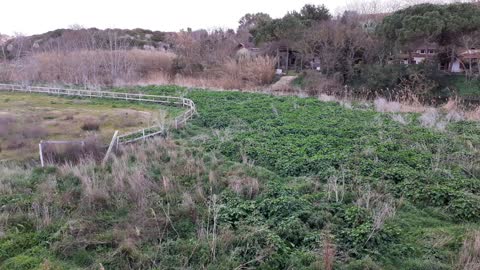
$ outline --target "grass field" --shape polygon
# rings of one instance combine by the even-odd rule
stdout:
[[[183,95],[195,101],[199,114],[185,129],[175,131],[166,139],[129,147],[105,168],[88,161],[78,166],[27,170],[14,166],[5,166],[0,169],[0,269],[152,269],[464,269],[478,265],[480,248],[476,244],[480,239],[480,127],[478,122],[448,121],[441,130],[424,126],[429,114],[378,113],[370,106],[363,104],[342,105],[310,98],[282,97],[234,92],[189,91],[178,87],[147,87],[128,90],[156,94]]]
[[[181,113],[181,108],[143,104],[128,103],[121,101],[113,101],[93,99],[72,99],[32,94],[4,93],[0,92],[0,160],[23,160],[37,157],[38,146],[39,140],[81,140],[91,136],[99,136],[102,142],[108,143],[115,130],[120,130],[122,133],[139,129],[167,120]],[[92,124],[98,127],[88,128],[83,125]]]

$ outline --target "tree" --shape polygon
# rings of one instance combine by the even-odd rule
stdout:
[[[299,13],[295,13],[296,16],[307,26],[311,26],[313,23],[318,22],[329,20],[331,17],[329,10],[324,6],[326,5],[318,5],[318,6],[310,4],[307,4],[301,9]]]
[[[439,54],[439,59],[449,59],[445,62],[453,63],[457,55],[458,47],[463,47],[462,41],[465,41],[462,37],[470,35],[480,28],[480,7],[471,3],[456,3],[447,5],[423,4],[409,7],[398,11],[389,16],[385,17],[382,23],[378,28],[378,34],[384,38],[385,45],[389,47],[393,52],[402,47],[409,47],[410,44],[419,40],[438,44],[441,50]]]
[[[245,15],[239,20],[239,24],[238,31],[249,31],[264,23],[268,23],[268,22],[272,21],[272,19],[270,15],[265,13],[257,13],[251,14],[249,13]]]
[[[272,19],[268,14],[263,13],[259,13],[251,14],[249,13],[245,15],[239,20],[239,26],[237,30],[237,39],[241,42],[243,43],[252,42],[253,38],[251,31],[252,31],[261,25],[265,24],[273,20]]]
[[[285,40],[288,41],[294,40],[299,37],[300,34],[305,26],[299,18],[290,14],[280,19],[275,19],[267,23],[263,23],[256,28],[251,31],[251,33],[254,38],[255,43],[260,43],[265,42]]]
[[[378,29],[378,33],[388,41],[403,45],[421,38],[425,39],[431,42],[435,42],[442,46],[454,44],[460,36],[473,32],[480,28],[480,9],[472,4],[460,3],[445,5],[423,4],[410,7],[396,12],[389,16],[385,17],[382,23]]]
[[[289,41],[295,41],[302,36],[302,32],[306,29],[313,26],[314,24],[329,20],[331,16],[328,9],[323,5],[319,5],[319,6],[307,4],[299,11],[301,12],[294,11],[287,13],[283,18],[270,20],[264,20],[257,24],[250,31],[254,39],[255,43],[284,40]]]

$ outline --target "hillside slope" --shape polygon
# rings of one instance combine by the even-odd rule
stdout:
[[[108,49],[129,49],[166,50],[170,50],[170,45],[166,40],[171,33],[141,29],[107,29],[103,30],[95,28],[87,29],[80,28],[76,29],[59,29],[41,34],[28,36],[20,36],[12,38],[0,44],[2,47],[2,58],[12,59],[20,57],[36,52],[60,51],[85,50]]]
[[[132,90],[154,94],[185,95],[196,102],[199,115],[186,129],[172,133],[170,137],[127,149],[104,169],[88,161],[78,166],[24,170],[18,166],[3,166],[0,170],[0,269],[101,269],[297,269],[366,269],[463,269],[467,262],[478,263],[478,248],[472,244],[480,229],[480,179],[480,128],[478,122],[450,122],[443,131],[422,127],[425,116],[416,115],[380,114],[364,104],[354,104],[352,109],[310,98],[282,97],[234,92],[189,91],[175,87],[146,87]]]

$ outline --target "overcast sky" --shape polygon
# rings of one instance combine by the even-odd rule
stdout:
[[[0,11],[0,33],[11,35],[16,32],[29,35],[41,33],[60,28],[67,28],[72,25],[77,24],[86,27],[109,28],[142,28],[165,31],[176,31],[190,27],[194,29],[204,28],[211,29],[216,27],[229,28],[236,28],[239,19],[246,13],[261,12],[267,13],[274,17],[281,17],[288,11],[300,9],[306,3],[319,4],[325,4],[334,14],[337,6],[345,0],[246,0],[117,0],[1,0]]]

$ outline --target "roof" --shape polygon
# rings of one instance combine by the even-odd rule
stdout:
[[[479,59],[480,57],[480,49],[464,49],[463,51],[459,53],[459,57],[463,59]]]

